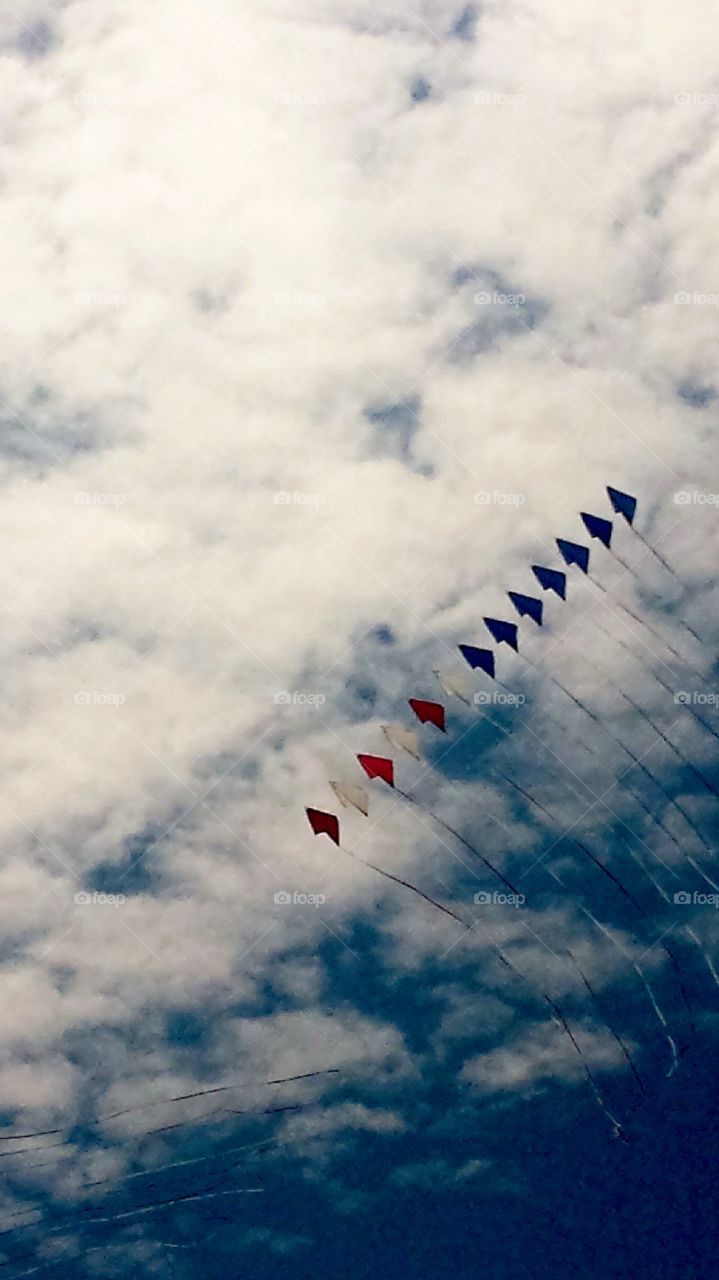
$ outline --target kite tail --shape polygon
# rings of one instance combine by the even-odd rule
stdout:
[[[658,894],[667,905],[672,905],[671,900],[661,883],[651,870],[628,844],[627,851],[635,863],[644,873],[648,878]],[[696,1033],[693,1017],[688,995],[683,988],[678,960],[667,946],[662,944],[673,964],[679,983],[683,998],[689,1014],[692,1033]],[[688,925],[681,926],[698,949],[718,987],[719,979],[716,974],[712,962],[702,947],[698,939]]]
[[[567,1034],[582,1063],[584,1071],[598,1104],[612,1125],[614,1133],[618,1136],[623,1136],[622,1127],[609,1110],[586,1062],[584,1055],[563,1015],[554,1001],[544,993],[538,993],[550,1009],[553,1021]],[[453,912],[425,894],[414,885],[361,858],[342,845],[343,852],[355,860],[364,864],[386,878],[409,889],[442,912],[467,928],[471,928],[464,920]],[[536,990],[525,976],[508,958],[501,948],[491,943],[493,949],[505,965],[536,995]]]
[[[702,947],[700,942],[690,925],[683,925],[685,931],[699,949],[706,963],[715,984],[719,989],[719,977],[710,956]]]
[[[624,1138],[624,1132],[620,1123],[613,1115],[607,1105],[588,1065],[585,1056],[560,1008],[553,999],[534,985],[513,963],[499,946],[492,944],[492,948],[505,966],[511,970],[530,991],[535,998],[544,1002],[549,1007],[551,1020],[568,1038],[579,1059],[597,1104],[608,1119],[615,1135]]]
[[[430,818],[445,830],[465,847],[472,855],[476,857],[494,874],[510,893],[521,897],[520,891],[482,854],[472,845],[454,828],[425,805],[421,803],[408,793],[403,791],[399,788],[395,788],[396,792],[408,802],[427,814]]]
[[[668,737],[647,712],[642,709],[628,694],[618,690],[623,698],[641,715],[676,756],[680,759],[703,786],[715,797],[719,799],[719,794],[702,772],[692,763]]]
[[[356,861],[368,867],[387,879],[410,890],[426,902],[468,929],[473,926],[450,909],[429,896],[413,884],[360,857],[344,846],[340,846],[343,852]]]
[[[640,916],[646,919],[646,914],[639,903],[616,875],[585,845],[580,840],[574,840],[578,847],[584,852],[603,874],[609,878]],[[528,792],[502,772],[497,771],[502,778],[521,794],[553,823],[557,821],[555,815]]]
[[[667,1022],[658,1005],[656,998],[648,981],[635,960],[625,952],[609,928],[605,925],[587,908],[582,904],[578,904],[580,909],[595,926],[611,943],[629,963],[635,972],[647,994],[670,1050],[671,1064],[668,1077],[674,1074],[678,1060],[677,1048],[668,1028]],[[548,868],[549,874],[563,886],[564,883],[559,876]]]
[[[676,572],[661,554],[657,550],[641,533],[635,526],[632,526],[635,534],[642,543],[655,558],[675,580],[682,588],[684,585]]]
[[[640,770],[662,793],[666,799],[681,815],[707,851],[713,854],[713,850],[696,826],[687,812],[677,799],[671,796],[659,779],[649,771],[638,756],[601,721],[597,715],[563,685],[552,677],[557,686],[601,728],[609,738],[617,744],[632,760]],[[600,672],[604,680],[604,672]],[[626,694],[621,695],[626,698]]]
[[[586,1077],[598,1105],[611,1124],[614,1135],[627,1141],[622,1126],[609,1109],[583,1053],[565,1017],[556,1003],[549,997],[545,995],[544,999],[553,1012],[553,1017],[558,1024],[566,1033],[581,1062]]]
[[[679,1057],[676,1043],[671,1034],[665,1017],[658,1004],[650,985],[638,963],[631,961],[632,965],[644,986],[655,1012],[663,1027],[666,1039],[669,1045],[672,1059],[670,1067],[667,1073],[667,1078],[671,1078],[677,1070],[679,1062]]]
[[[645,1096],[646,1092],[645,1088],[627,1045],[609,1020],[597,995],[572,952],[567,948],[567,954],[578,973],[583,984],[600,1013],[605,1024],[621,1051],[638,1088],[641,1094]]]
[[[613,603],[619,609],[645,629],[663,647],[685,666],[692,666],[686,657],[680,653],[645,620],[628,607],[614,597],[604,584],[595,578],[591,579],[595,584]]]
[[[572,743],[591,756],[596,756],[596,752],[591,745],[572,734],[562,722],[545,710],[542,710],[542,717],[556,728],[565,740]],[[495,682],[510,695],[515,696],[513,691],[501,681]],[[545,672],[549,679],[552,679],[548,672]]]

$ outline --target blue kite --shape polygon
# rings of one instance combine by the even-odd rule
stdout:
[[[615,512],[622,515],[630,526],[633,524],[634,517],[637,505],[637,500],[634,496],[616,489],[611,486],[607,486],[606,489],[612,507]]]
[[[580,516],[587,530],[591,537],[599,539],[607,549],[610,549],[613,526],[612,522],[585,512],[581,512]]]
[[[495,658],[492,650],[479,648],[471,645],[460,644],[458,647],[464,659],[473,670],[480,669],[493,678],[495,677]]]
[[[542,626],[543,618],[543,606],[542,601],[536,598],[512,591],[508,591],[508,595],[511,601],[520,617],[528,616],[532,618],[538,626]]]
[[[516,652],[518,652],[518,628],[516,624],[484,616],[483,620],[493,638],[498,643],[506,643]]]
[[[590,554],[588,548],[576,543],[558,537],[556,541],[558,548],[566,564],[570,566],[577,565],[586,575],[588,572]]]
[[[532,571],[544,590],[553,590],[562,600],[566,600],[566,574],[558,570],[552,569],[537,565],[532,565]]]

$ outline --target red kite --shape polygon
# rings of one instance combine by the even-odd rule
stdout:
[[[306,811],[309,822],[315,835],[324,834],[328,836],[338,847],[340,843],[340,827],[338,818],[332,814],[312,808],[307,807]]]
[[[445,732],[445,708],[440,704],[435,702],[414,698],[408,700],[410,706],[421,723],[429,722],[435,725],[440,731]]]
[[[394,787],[394,765],[392,759],[366,754],[358,754],[357,759],[362,767],[369,779],[379,778],[383,780],[392,787]]]

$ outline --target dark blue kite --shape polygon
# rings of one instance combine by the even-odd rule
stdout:
[[[508,591],[508,595],[520,617],[529,616],[541,627],[543,618],[543,606],[542,601],[536,598],[519,593]]]
[[[591,537],[599,539],[605,547],[610,548],[613,529],[612,522],[585,512],[581,512],[580,516],[587,530]]]
[[[484,622],[490,633],[497,643],[506,643],[516,652],[518,652],[518,628],[516,624],[488,617],[484,617]]]
[[[464,659],[472,669],[480,669],[494,679],[495,674],[495,660],[493,651],[489,649],[484,649],[469,645],[461,644],[458,647]]]
[[[562,600],[566,600],[566,574],[560,571],[533,564],[532,571],[544,590],[553,590]]]
[[[618,490],[608,485],[606,489],[611,504],[614,511],[624,517],[628,524],[632,525],[637,505],[637,499],[631,495]]]
[[[586,574],[588,570],[590,554],[588,548],[576,543],[557,537],[556,542],[560,552],[566,564],[570,566],[576,565]]]

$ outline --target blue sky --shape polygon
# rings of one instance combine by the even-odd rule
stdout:
[[[0,365],[3,710],[0,887],[0,1271],[74,1277],[339,1276],[668,1277],[713,1275],[716,1130],[713,1071],[717,1001],[717,580],[715,124],[715,52],[703,5],[640,0],[629,11],[549,0],[469,6],[457,0],[280,0],[195,6],[182,0],[20,0],[0,15],[4,276]],[[579,511],[611,517],[606,484],[638,495],[635,531],[616,516],[611,551],[592,540],[589,576],[569,570],[567,602],[541,592],[530,566],[561,564],[555,539],[588,540]],[[543,596],[544,626],[522,619],[518,654],[492,640],[483,618],[516,619],[507,591]],[[401,795],[364,777],[356,753],[392,754]],[[340,813],[344,850],[310,832],[304,806]],[[458,645],[496,646],[497,682],[464,664]],[[414,721],[407,698],[442,700],[448,733]],[[369,815],[340,806],[329,780],[367,788]],[[418,758],[387,742],[385,723],[416,730]],[[484,859],[522,892],[515,906]]]

